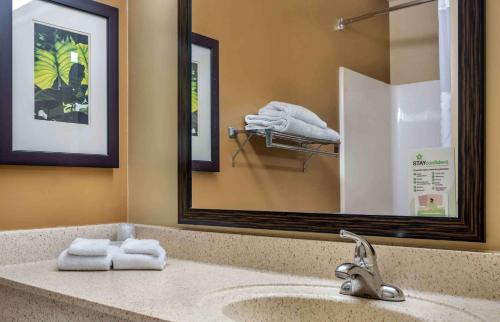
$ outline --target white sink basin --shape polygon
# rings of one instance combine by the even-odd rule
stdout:
[[[258,298],[234,303],[230,304],[223,308],[224,315],[234,321],[343,321],[392,321],[407,322],[422,321],[416,317],[374,306],[362,304],[349,304],[333,300],[304,298],[282,297],[269,297],[267,298]]]
[[[450,305],[423,298],[408,296],[406,302],[390,302],[362,299],[348,296],[340,295],[338,287],[332,287],[308,285],[256,285],[222,290],[205,297],[200,304],[212,314],[214,320],[221,321],[396,321],[400,322],[419,321],[483,321],[482,319],[471,313]]]

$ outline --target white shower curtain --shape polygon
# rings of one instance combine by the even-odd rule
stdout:
[[[451,147],[452,135],[451,87],[451,28],[450,24],[451,20],[450,3],[451,0],[438,0],[439,35],[439,56],[440,76],[441,98],[441,145],[444,147]]]

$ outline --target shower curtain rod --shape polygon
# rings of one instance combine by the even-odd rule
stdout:
[[[347,25],[364,20],[374,17],[387,14],[391,12],[423,4],[432,2],[437,0],[414,0],[404,4],[398,5],[384,9],[378,10],[373,12],[350,18],[344,18],[342,17],[337,20],[337,24],[335,28],[336,31],[343,31]]]

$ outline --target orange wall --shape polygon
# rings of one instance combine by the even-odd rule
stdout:
[[[177,49],[177,0],[149,0],[145,1],[129,1],[129,41],[132,45],[129,49],[130,85],[129,92],[130,101],[129,149],[129,213],[144,214],[161,220],[167,218],[169,213],[176,216],[177,206],[177,71],[178,54]],[[155,222],[146,220],[142,223],[151,223]],[[153,43],[155,44],[154,50],[150,50]],[[133,222],[137,218],[128,218]]]
[[[437,1],[417,6],[407,10],[401,10],[390,13],[391,71],[391,84],[405,84],[439,79],[439,26]],[[412,1],[410,0],[390,0],[390,6],[400,5]],[[419,65],[419,69],[414,67]]]
[[[127,137],[128,97],[127,90],[128,86],[127,47],[127,11],[126,0],[102,0],[102,2],[119,8],[120,12],[120,169],[101,169],[13,166],[0,166],[0,230],[104,223],[127,221]]]
[[[313,157],[306,171],[302,172],[303,154],[265,148],[263,140],[254,140],[238,158],[236,166],[232,167],[230,157],[238,146],[235,140],[228,138],[227,131],[228,126],[242,128],[244,115],[257,113],[258,109],[273,99],[303,105],[314,111],[333,128],[338,130],[338,67],[344,66],[388,82],[390,77],[389,33],[388,16],[372,19],[352,27],[357,31],[347,34],[333,31],[333,21],[338,16],[370,11],[388,5],[385,0],[334,1],[330,0],[216,0],[193,0],[193,31],[219,40],[220,64],[220,173],[193,172],[193,204],[194,208],[241,209],[310,212],[334,212],[340,210],[339,159],[328,157]]]

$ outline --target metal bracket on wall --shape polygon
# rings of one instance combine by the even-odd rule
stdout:
[[[246,138],[239,146],[232,156],[232,166],[235,167],[235,162],[236,158],[244,149],[252,137],[257,136],[266,138],[266,147],[306,153],[306,157],[302,166],[304,172],[310,160],[314,155],[318,155],[338,157],[340,142],[335,142],[323,140],[319,140],[275,131],[267,129],[265,130],[240,130],[233,127],[228,127],[228,133],[230,138],[237,139],[239,134],[245,134]],[[333,147],[331,151],[322,149],[325,146],[331,146]],[[280,143],[276,142],[278,139]]]

